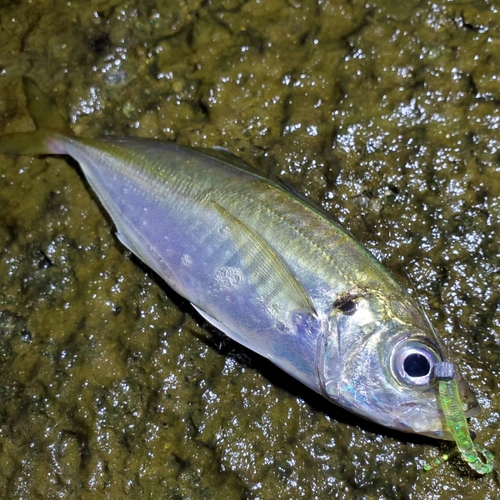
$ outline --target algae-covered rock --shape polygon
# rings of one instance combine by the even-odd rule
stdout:
[[[410,287],[402,265],[411,278],[426,311],[479,398],[484,411],[470,422],[480,441],[498,457],[500,335],[500,172],[499,163],[500,15],[492,2],[293,1],[267,0],[53,2],[0,2],[0,134],[33,129],[25,104],[20,77],[29,74],[54,101],[78,135],[132,135],[169,139],[194,146],[223,146],[243,157],[266,175],[284,177],[337,218]],[[423,462],[438,455],[445,444],[390,432],[334,407],[275,368],[207,326],[194,311],[118,243],[111,224],[73,162],[61,158],[0,157],[0,498],[170,498],[174,499],[387,498],[493,498],[500,496],[496,471],[479,479],[458,459],[428,473],[421,470]]]

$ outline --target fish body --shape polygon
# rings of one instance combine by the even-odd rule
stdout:
[[[66,133],[47,132],[0,138],[0,152],[9,153],[33,152],[70,155],[79,163],[86,178],[116,226],[118,239],[181,295],[188,299],[205,319],[236,341],[267,358],[288,373],[332,402],[387,427],[452,440],[438,404],[438,388],[432,374],[434,364],[448,358],[443,342],[434,333],[419,307],[404,289],[370,253],[330,217],[283,187],[261,176],[249,165],[221,150],[198,150],[159,140],[112,137],[98,139],[76,138]],[[459,373],[456,380],[467,415],[475,414],[479,409],[476,399]]]

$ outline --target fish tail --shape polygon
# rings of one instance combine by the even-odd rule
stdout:
[[[49,148],[48,143],[52,137],[58,134],[72,135],[66,121],[59,112],[56,106],[32,79],[27,77],[23,77],[23,86],[28,110],[35,124],[37,130],[32,132],[8,134],[0,137],[0,154],[19,155],[24,154],[33,155],[54,153],[53,148]]]
[[[0,137],[0,154],[13,155],[29,155],[50,154],[51,152],[45,144],[47,140],[51,137],[51,133],[46,131],[37,131],[35,132],[10,134]]]

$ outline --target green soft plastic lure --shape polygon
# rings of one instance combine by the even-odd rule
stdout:
[[[439,390],[439,399],[447,425],[456,443],[459,452],[463,460],[468,463],[471,468],[480,474],[487,474],[493,470],[494,458],[492,454],[479,444],[474,444],[471,439],[465,414],[463,410],[455,377],[456,376],[454,364],[449,362],[442,362],[436,364],[434,368],[434,376],[438,380]],[[437,459],[434,464],[424,466],[424,470],[431,470],[449,458],[451,455],[444,455],[441,459]],[[479,456],[478,452],[485,458],[484,463]]]

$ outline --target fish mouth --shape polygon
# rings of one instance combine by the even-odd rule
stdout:
[[[433,388],[431,401],[427,400],[424,404],[417,402],[410,402],[402,406],[407,406],[406,414],[409,425],[413,432],[433,438],[454,441],[454,439],[449,429],[443,412],[441,408],[439,392],[437,385]],[[461,405],[465,415],[467,418],[475,416],[482,410],[474,393],[462,376],[457,370],[456,379]]]

